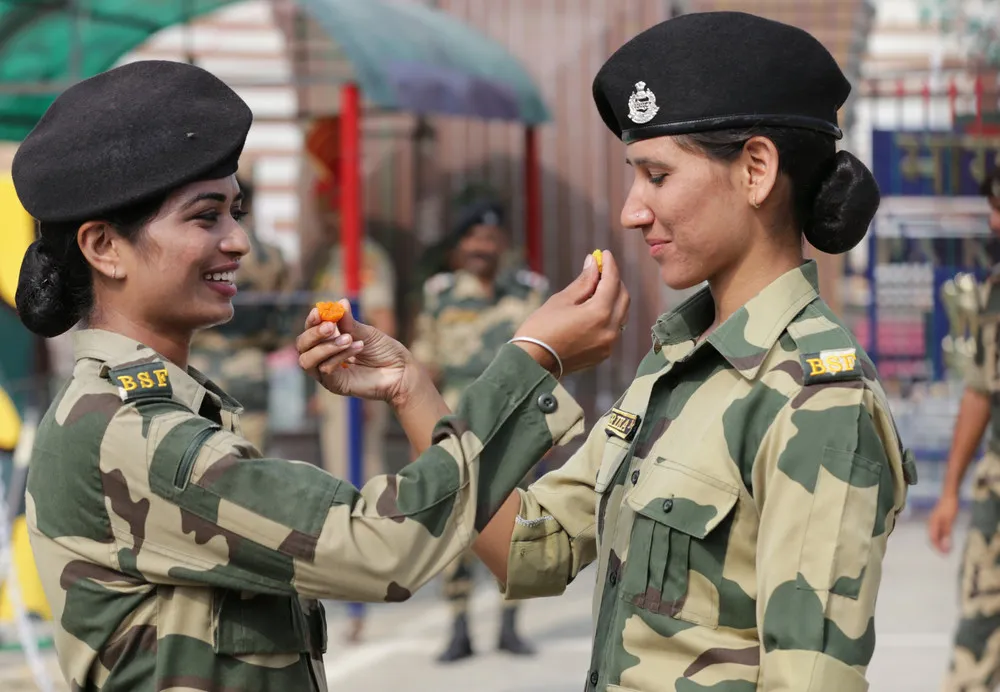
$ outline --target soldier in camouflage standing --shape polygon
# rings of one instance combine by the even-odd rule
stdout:
[[[665,283],[675,290],[708,284],[654,323],[650,348],[633,381],[567,464],[512,495],[476,541],[474,549],[496,576],[509,599],[558,595],[591,563],[597,561],[592,650],[583,690],[644,692],[714,690],[721,692],[863,692],[874,647],[875,606],[887,544],[916,474],[912,454],[902,448],[877,371],[852,334],[819,295],[816,262],[803,260],[803,238],[828,253],[844,253],[863,239],[880,201],[873,175],[856,157],[836,148],[838,111],[851,91],[849,83],[823,44],[799,29],[741,12],[685,14],[643,31],[613,54],[594,78],[593,95],[605,124],[623,143],[635,176],[620,215],[623,227],[646,246]]]
[[[960,405],[940,497],[928,520],[930,542],[943,554],[951,550],[953,525],[959,509],[959,494],[963,479],[989,425],[991,434],[988,450],[978,466],[974,482],[971,524],[961,565],[960,580],[961,617],[954,637],[952,658],[944,689],[948,692],[987,692],[1000,686],[1000,567],[997,547],[1000,542],[1000,371],[998,319],[1000,315],[1000,272],[997,267],[984,287],[978,287],[974,302],[979,309],[974,362],[965,364],[965,390]],[[990,205],[989,226],[994,235],[1000,236],[1000,167],[988,174],[982,189]]]
[[[15,299],[20,319],[34,334],[52,338],[83,322],[74,335],[75,369],[38,426],[30,461],[26,503],[31,543],[53,619],[55,645],[67,688],[74,690],[239,690],[243,692],[316,692],[328,689],[323,659],[328,637],[321,599],[402,602],[460,555],[542,454],[582,430],[582,411],[556,379],[564,372],[591,367],[608,357],[629,298],[618,278],[586,271],[530,317],[523,328],[533,341],[507,345],[451,412],[411,353],[391,338],[347,315],[333,325],[311,310],[296,343],[301,367],[333,393],[388,401],[413,446],[428,450],[397,475],[375,477],[359,488],[310,463],[266,457],[241,433],[240,403],[188,365],[192,333],[231,320],[238,268],[252,246],[239,224],[241,193],[234,174],[253,118],[249,108],[232,89],[203,69],[185,63],[139,60],[82,81],[60,95],[20,146],[12,166],[14,186],[24,208],[39,222],[40,234],[23,256]]]
[[[451,240],[453,263],[457,271],[437,274],[424,283],[424,306],[416,321],[416,334],[411,349],[415,357],[429,369],[449,406],[455,406],[466,388],[484,372],[504,344],[511,339],[523,321],[546,300],[548,287],[547,280],[537,273],[523,270],[500,276],[500,261],[510,241],[502,223],[503,208],[494,199],[483,197],[468,202],[460,209]],[[454,611],[453,632],[449,643],[438,660],[448,662],[471,656],[473,652],[468,623],[468,602],[472,589],[476,558],[470,550],[445,571],[444,592]],[[524,655],[535,652],[518,634],[516,628],[517,602],[504,603],[498,647],[511,653]]]
[[[256,302],[242,307],[228,323],[196,333],[191,345],[190,364],[242,403],[244,409],[241,419],[243,434],[257,449],[266,450],[268,435],[268,408],[269,386],[267,363],[268,354],[291,342],[278,305],[267,302]],[[237,177],[243,195],[242,208],[246,214],[244,225],[252,250],[241,262],[236,287],[242,291],[277,294],[290,288],[290,272],[279,248],[261,241],[254,228],[253,205],[254,189],[252,183]]]

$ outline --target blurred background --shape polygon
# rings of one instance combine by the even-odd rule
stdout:
[[[744,10],[801,26],[829,47],[854,86],[840,117],[846,147],[875,171],[884,200],[866,241],[844,257],[817,254],[824,298],[847,320],[881,370],[903,440],[917,455],[920,479],[888,556],[872,680],[873,690],[933,690],[944,670],[956,614],[957,557],[933,554],[926,542],[922,515],[936,499],[962,387],[942,345],[951,327],[940,289],[960,271],[983,277],[998,259],[980,183],[1000,152],[1000,2],[993,0],[436,0],[0,0],[0,414],[0,465],[13,543],[0,560],[0,584],[10,574],[0,602],[0,690],[35,689],[54,659],[44,634],[48,617],[23,535],[23,462],[33,423],[73,368],[69,336],[43,341],[23,330],[12,308],[20,258],[35,232],[12,190],[8,166],[17,146],[57,93],[79,79],[140,58],[188,61],[212,71],[240,93],[256,113],[238,175],[253,191],[251,229],[275,271],[237,295],[237,314],[253,315],[262,339],[243,341],[226,332],[216,346],[234,358],[247,349],[245,382],[256,396],[267,453],[332,466],[331,455],[345,458],[343,470],[354,482],[409,462],[409,446],[391,415],[357,405],[331,410],[302,375],[290,346],[312,301],[352,295],[363,313],[411,344],[427,278],[455,267],[447,240],[468,189],[487,190],[504,204],[504,225],[512,240],[503,271],[534,270],[560,290],[593,248],[610,248],[620,260],[633,300],[629,327],[613,357],[594,371],[569,378],[567,384],[593,421],[622,391],[650,344],[649,325],[686,295],[666,289],[637,239],[620,229],[619,214],[631,177],[621,144],[605,128],[591,102],[590,81],[609,54],[637,32],[674,15],[707,10]],[[331,605],[330,687],[396,690],[403,679],[410,689],[574,689],[587,664],[591,578],[582,578],[563,599],[525,604],[520,629],[539,648],[536,657],[505,658],[492,651],[498,606],[492,585],[480,575],[471,607],[476,614],[477,655],[448,667],[434,661],[448,637],[448,612],[436,583],[402,606],[361,609]],[[321,434],[337,419],[344,447],[333,452]],[[363,636],[344,636],[343,617],[367,619]],[[547,457],[541,467],[559,464],[572,447]]]

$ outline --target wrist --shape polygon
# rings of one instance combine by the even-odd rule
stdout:
[[[406,365],[398,386],[389,399],[389,403],[397,412],[409,409],[419,404],[420,400],[427,397],[430,389],[436,391],[433,381],[425,369],[415,362],[411,362]]]
[[[518,341],[513,343],[513,345],[523,350],[544,369],[554,376],[558,376],[558,364],[554,357],[545,349],[533,343]]]

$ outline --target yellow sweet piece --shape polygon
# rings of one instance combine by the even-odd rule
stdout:
[[[602,272],[603,266],[603,255],[601,250],[597,249],[592,252],[592,256],[593,256],[596,262],[599,273]]]

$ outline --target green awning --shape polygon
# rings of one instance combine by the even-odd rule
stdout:
[[[535,126],[551,118],[541,97],[526,71],[503,47],[446,14],[414,2],[392,3],[382,0],[298,0],[302,6],[349,58],[367,103],[386,109],[513,120]],[[0,140],[20,141],[34,125],[57,94],[73,82],[103,72],[158,31],[214,11],[239,0],[0,0]]]

